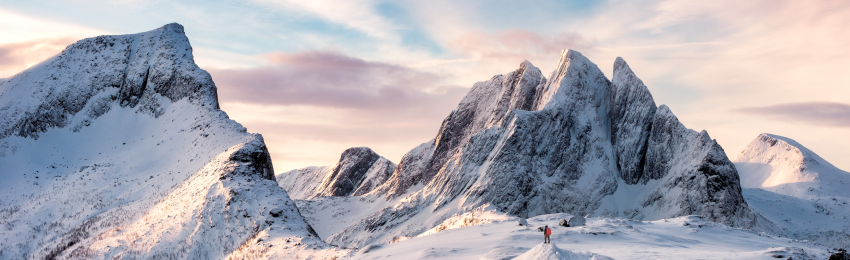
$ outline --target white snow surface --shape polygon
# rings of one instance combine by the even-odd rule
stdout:
[[[784,234],[790,237],[814,241],[836,247],[850,247],[850,195],[847,188],[850,183],[850,173],[837,168],[812,151],[790,138],[771,134],[761,134],[740,153],[734,161],[742,180],[743,193],[748,204],[782,229]]]
[[[558,221],[570,214],[547,214],[528,219],[530,226],[517,226],[517,217],[506,217],[505,221],[500,221],[444,231],[426,236],[403,239],[391,244],[371,245],[359,249],[351,254],[351,259],[774,259],[778,258],[807,259],[827,259],[828,248],[818,244],[739,229],[708,221],[698,216],[689,216],[653,221],[644,221],[616,218],[594,217],[588,218],[585,227],[558,227]],[[547,225],[552,229],[551,244],[543,244],[543,233],[536,228]]]
[[[805,199],[822,196],[841,195],[845,197],[850,196],[846,188],[850,183],[850,172],[839,169],[812,151],[790,138],[769,134],[761,134],[753,141],[733,160],[741,175],[742,187],[749,188],[760,188],[781,194]]]
[[[289,195],[291,199],[301,200],[311,198],[315,196],[317,192],[317,188],[322,184],[322,180],[332,172],[333,168],[332,166],[312,166],[288,171],[276,175],[277,182]]]
[[[188,40],[179,24],[170,24],[145,33],[91,38],[77,42],[58,55],[0,83],[0,114],[5,119],[0,124],[0,247],[0,259],[166,259],[326,258],[344,254],[343,250],[330,246],[318,239],[285,192],[275,181],[268,151],[260,135],[248,133],[245,128],[218,109],[215,87],[208,74],[194,64]]]

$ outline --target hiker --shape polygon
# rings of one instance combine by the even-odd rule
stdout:
[[[550,241],[551,229],[546,224],[544,231],[544,243],[551,243]]]

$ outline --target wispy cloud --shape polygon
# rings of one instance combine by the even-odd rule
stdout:
[[[443,84],[444,76],[399,65],[368,61],[333,52],[308,51],[293,53],[272,53],[264,56],[273,65],[246,69],[209,70],[217,85],[222,108],[253,132],[264,133],[276,167],[283,169],[333,163],[332,159],[346,148],[356,146],[369,146],[393,160],[398,160],[408,149],[430,139],[435,135],[440,122],[466,93],[469,89]]]
[[[390,31],[395,27],[390,21],[379,14],[375,9],[375,1],[363,0],[340,1],[322,0],[301,1],[293,0],[278,1],[260,0],[253,1],[268,6],[289,10],[296,10],[310,15],[314,15],[324,19],[356,29],[371,36],[379,38],[384,38],[395,37]]]
[[[0,8],[0,44],[30,42],[84,31],[84,26],[120,33],[135,33],[176,21],[184,25],[195,49],[199,65],[211,71],[221,93],[222,107],[238,121],[266,135],[266,140],[280,149],[276,154],[290,154],[285,164],[307,166],[298,153],[325,154],[330,163],[346,145],[389,146],[391,142],[408,145],[430,139],[439,123],[472,83],[515,69],[522,60],[529,60],[547,74],[555,67],[560,49],[571,48],[581,51],[609,76],[614,58],[621,55],[652,91],[657,104],[668,104],[687,127],[707,130],[731,153],[740,150],[759,132],[778,132],[777,128],[806,144],[824,144],[816,148],[823,157],[841,157],[850,141],[839,138],[847,128],[825,118],[815,123],[778,107],[766,110],[774,104],[797,104],[801,101],[843,102],[850,93],[850,73],[846,73],[850,52],[844,51],[850,44],[850,2],[842,0],[803,1],[785,0],[715,0],[558,1],[554,0],[510,1],[463,0],[401,1],[365,0],[343,1],[318,0],[314,1],[268,0],[210,2],[203,5],[171,1],[115,2],[5,1]],[[790,125],[777,120],[754,120],[754,116],[806,123]],[[397,159],[405,152],[403,147],[384,154]],[[728,113],[737,106],[754,108],[750,112]],[[259,111],[278,111],[259,118],[254,116]],[[333,50],[337,52],[315,52],[310,50]],[[104,33],[87,33],[84,38]]]
[[[520,29],[510,29],[492,33],[472,31],[448,43],[448,46],[464,55],[468,55],[486,60],[507,60],[513,63],[527,59],[544,59],[557,57],[562,49],[589,49],[594,47],[595,43],[575,33],[562,33],[551,35],[544,35],[531,31]]]
[[[427,106],[450,106],[446,98],[465,92],[466,88],[442,85],[442,75],[424,72],[401,66],[378,62],[371,62],[331,52],[310,51],[294,53],[268,53],[267,58],[273,65],[246,69],[210,70],[219,88],[220,96],[224,102],[238,102],[288,106],[297,105],[308,105],[328,107],[362,109],[400,109]]]
[[[792,103],[780,104],[763,107],[752,107],[737,109],[738,112],[754,115],[765,116],[774,119],[793,122],[798,122],[809,123],[819,125],[839,127],[850,127],[850,104],[830,102],[807,102],[803,103]]]
[[[59,53],[69,44],[76,40],[69,38],[59,38],[57,39],[45,39],[33,41],[14,43],[0,44],[0,77],[9,77],[23,70]]]

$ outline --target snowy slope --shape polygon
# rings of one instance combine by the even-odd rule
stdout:
[[[742,151],[734,160],[736,166],[741,173],[742,186],[748,188],[760,188],[781,194],[805,199],[823,196],[838,195],[845,197],[850,197],[846,188],[850,183],[850,173],[837,168],[810,150],[790,138],[769,134],[761,134]]]
[[[195,65],[188,40],[179,24],[170,24],[154,30],[138,34],[97,37],[81,40],[54,57],[0,83],[0,114],[5,120],[0,125],[0,228],[0,259],[54,259],[168,258],[173,259],[268,257],[314,254],[318,257],[344,253],[320,241],[284,191],[275,181],[269,154],[260,135],[247,133],[246,129],[219,110],[215,86],[209,75]]]
[[[487,205],[513,216],[525,217],[562,212],[581,215],[624,217],[649,220],[690,215],[701,215],[712,221],[735,226],[771,230],[775,228],[769,221],[750,211],[742,195],[737,172],[721,147],[707,133],[687,129],[666,106],[657,107],[646,87],[634,74],[624,60],[618,58],[614,65],[614,81],[609,81],[597,66],[579,53],[571,50],[563,52],[559,64],[548,80],[529,62],[523,62],[517,70],[474,85],[468,94],[444,121],[435,139],[414,149],[404,157],[391,177],[367,196],[393,200],[402,198],[398,203],[380,210],[326,239],[331,244],[349,247],[388,242],[418,234],[435,227],[450,217]]]
[[[810,150],[790,138],[769,134],[761,134],[740,153],[734,161],[741,177],[745,197],[749,205],[783,229],[789,237],[814,241],[836,247],[850,247],[850,204],[850,193],[846,188],[850,183],[850,173],[837,168]]]
[[[320,167],[308,167],[289,171],[277,175],[279,185],[285,189],[293,199],[306,199],[318,196],[359,196],[370,192],[377,186],[384,183],[395,170],[396,165],[387,159],[379,155],[369,148],[365,147],[355,147],[347,149],[341,154],[340,159],[336,165]]]
[[[307,199],[316,195],[316,191],[319,185],[321,185],[324,178],[332,172],[334,166],[311,166],[303,168],[288,171],[276,175],[277,183],[289,194],[290,198],[298,200]]]
[[[352,253],[351,259],[612,259],[789,259],[828,259],[828,248],[807,242],[734,228],[708,221],[696,216],[687,216],[656,221],[641,221],[625,219],[596,217],[589,218],[585,227],[562,227],[557,225],[559,220],[569,214],[550,214],[527,219],[530,227],[518,226],[516,216],[507,220],[439,232],[431,235],[406,239],[395,243],[367,246]],[[551,244],[543,244],[543,235],[537,228],[547,225],[552,229]]]

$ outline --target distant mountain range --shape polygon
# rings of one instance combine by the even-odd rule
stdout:
[[[792,139],[763,133],[732,162],[707,132],[687,129],[666,105],[657,106],[645,85],[622,58],[615,59],[611,80],[593,63],[574,49],[562,52],[557,68],[547,77],[527,60],[515,70],[477,83],[443,122],[434,138],[412,149],[396,164],[366,147],[347,148],[335,165],[295,169],[275,175],[268,150],[260,134],[253,134],[219,109],[217,90],[209,74],[195,65],[192,48],[181,24],[169,24],[145,33],[91,37],[70,45],[62,53],[0,82],[0,183],[0,259],[319,259],[366,258],[373,249],[388,255],[416,255],[392,244],[415,240],[423,258],[450,256],[454,251],[429,250],[422,237],[447,235],[447,230],[489,225],[500,230],[488,241],[518,241],[525,244],[534,231],[527,223],[555,226],[562,217],[587,216],[589,227],[557,227],[557,241],[572,241],[574,235],[625,233],[649,247],[658,241],[661,247],[702,244],[701,235],[690,234],[683,240],[670,232],[709,230],[711,240],[725,232],[760,242],[746,246],[762,250],[742,256],[789,255],[803,258],[827,254],[821,246],[797,242],[804,239],[831,246],[850,247],[850,229],[847,185],[850,177]],[[595,253],[577,253],[558,247],[528,247],[466,244],[491,257],[570,254],[585,257],[605,257]],[[468,241],[453,234],[450,241]]]

